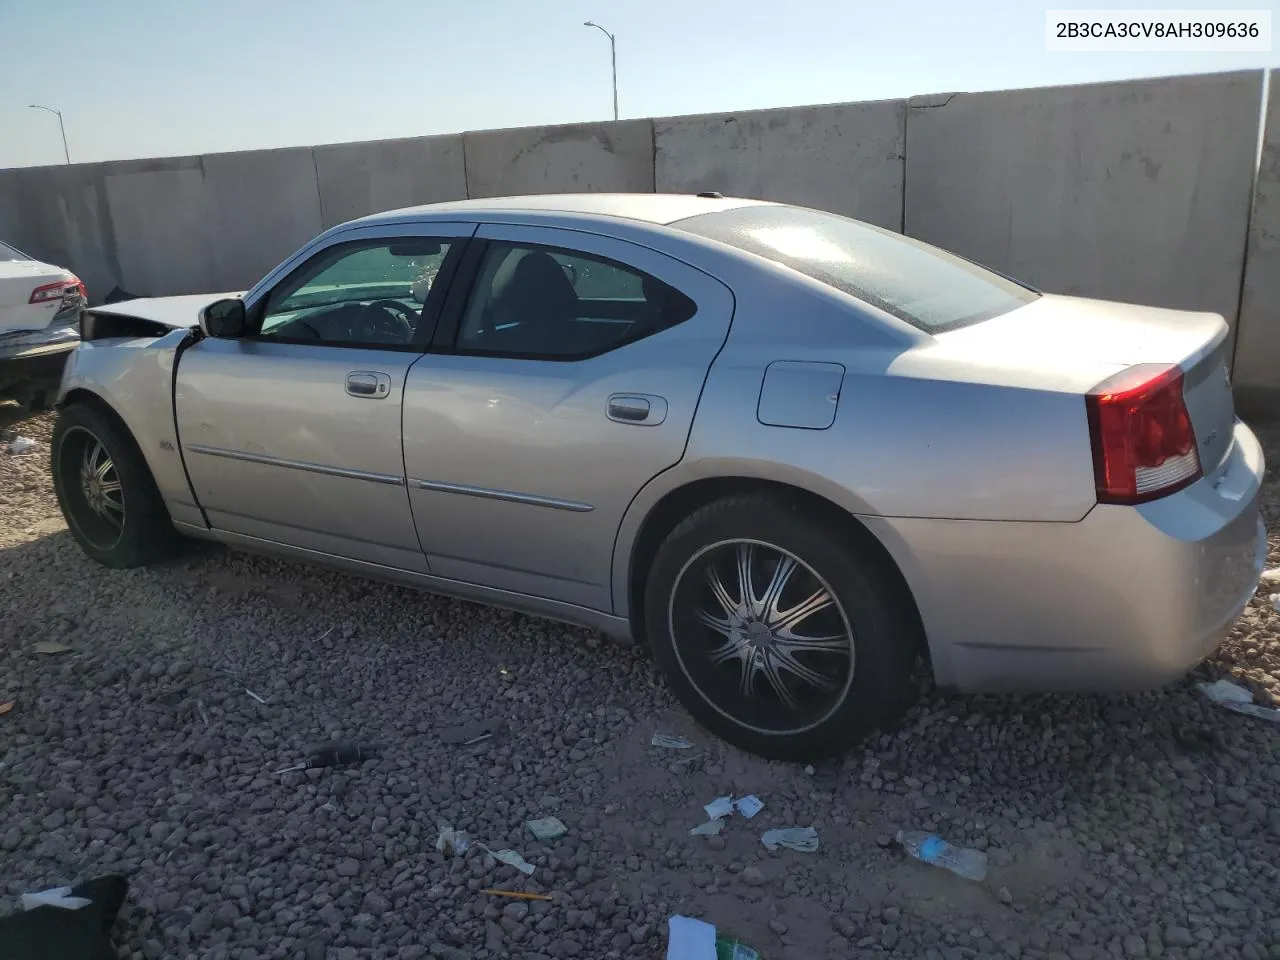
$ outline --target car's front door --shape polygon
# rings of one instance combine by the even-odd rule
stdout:
[[[410,501],[432,574],[605,611],[612,609],[610,582],[613,544],[627,505],[646,482],[681,459],[709,366],[726,339],[733,312],[733,295],[721,282],[682,262],[631,242],[579,232],[519,225],[482,225],[450,294],[433,351],[409,371],[405,392],[405,462]]]
[[[180,443],[195,495],[212,529],[404,570],[426,572],[427,565],[416,535],[407,497],[401,446],[401,416],[405,379],[429,342],[449,275],[474,224],[425,224],[360,228],[334,236],[332,242],[305,253],[274,285],[246,304],[251,334],[239,339],[204,339],[181,355],[175,398]]]

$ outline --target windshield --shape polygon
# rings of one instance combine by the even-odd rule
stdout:
[[[1010,311],[1039,297],[1034,291],[960,257],[917,240],[863,222],[824,212],[789,206],[751,206],[679,220],[671,226],[731,245],[777,262],[849,294],[927,332],[935,333],[984,320]]]
[[[0,261],[27,261],[32,259],[15,248],[0,241]]]

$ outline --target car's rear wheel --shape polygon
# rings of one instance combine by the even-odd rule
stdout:
[[[85,404],[72,404],[61,411],[53,432],[51,466],[57,499],[70,531],[87,555],[110,568],[126,568],[148,564],[171,554],[179,540],[148,468],[133,439],[105,415]]]
[[[646,584],[645,611],[650,642],[677,695],[699,722],[730,743],[772,759],[811,760],[842,752],[888,719],[903,702],[919,646],[919,626],[910,600],[881,557],[850,529],[832,525],[799,503],[772,496],[746,496],[722,500],[699,509],[675,528],[659,550]]]

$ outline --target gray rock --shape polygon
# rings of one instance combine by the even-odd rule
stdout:
[[[529,915],[530,909],[529,904],[518,900],[506,905],[502,911],[503,915],[517,922],[522,922]]]
[[[360,865],[358,861],[352,858],[344,858],[335,865],[334,871],[339,877],[350,878],[357,876],[360,872]]]
[[[856,938],[857,926],[852,920],[845,916],[836,914],[832,917],[831,922],[832,926],[839,935],[851,941]]]
[[[1237,897],[1226,890],[1215,890],[1210,895],[1210,900],[1217,906],[1226,910],[1238,910],[1242,909],[1244,905]]]

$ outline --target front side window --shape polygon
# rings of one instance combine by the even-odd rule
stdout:
[[[689,319],[697,311],[693,301],[666,283],[629,266],[578,252],[538,246],[494,242],[489,245],[478,273],[475,288],[460,324],[457,347],[460,351],[551,359],[578,359],[601,354]]]
[[[413,343],[435,278],[451,248],[452,242],[418,237],[342,243],[317,254],[274,289],[267,298],[257,337],[264,340],[358,346],[407,346]]]
[[[1035,291],[932,245],[863,222],[815,210],[781,205],[745,207],[692,217],[671,225],[773,260],[842,291],[932,334],[952,329],[1009,312],[1039,297]]]

